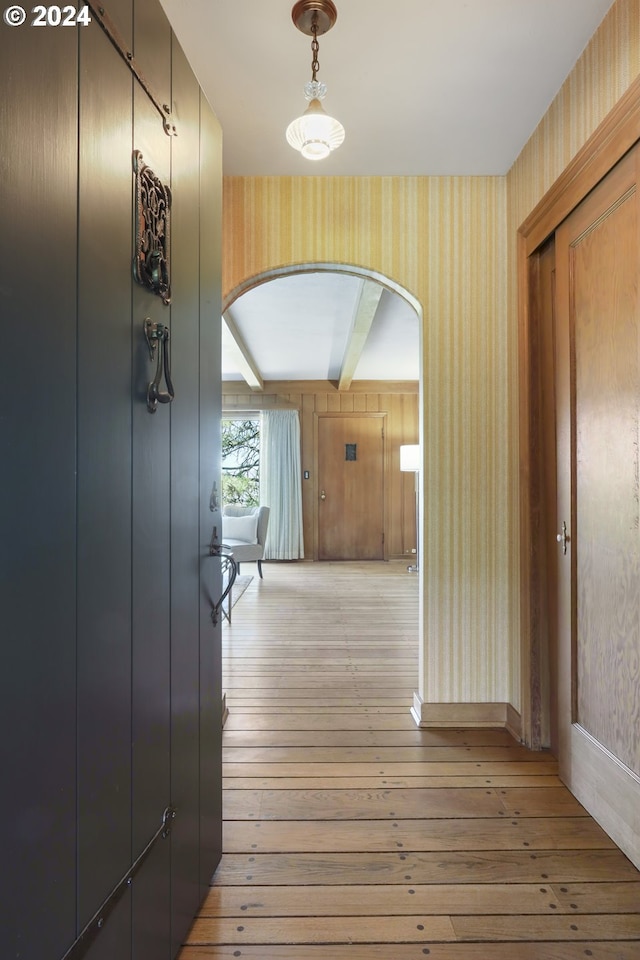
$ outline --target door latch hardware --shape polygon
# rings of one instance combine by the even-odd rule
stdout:
[[[171,113],[171,107],[167,104],[163,104],[140,68],[127,44],[114,23],[107,14],[103,5],[97,0],[88,0],[88,4],[95,18],[119,54],[127,65],[142,87],[162,119],[163,127],[167,136],[177,136],[177,129]]]
[[[558,543],[562,545],[563,556],[567,554],[567,545],[570,540],[570,538],[567,532],[567,526],[564,520],[562,524],[561,532],[557,534],[556,538]]]
[[[121,899],[132,888],[134,880],[158,840],[165,839],[170,835],[172,822],[177,817],[177,810],[169,805],[162,814],[162,822],[143,850],[96,912],[64,955],[63,960],[83,960],[96,939],[104,928],[110,916]]]
[[[148,347],[151,360],[157,359],[155,376],[148,386],[147,393],[147,407],[150,413],[156,413],[157,403],[171,403],[175,396],[170,370],[169,347],[170,332],[168,326],[161,323],[156,323],[147,317],[144,322],[144,332]],[[167,391],[160,391],[160,383],[164,374]]]
[[[223,606],[224,601],[230,593],[236,580],[238,567],[230,548],[224,544],[219,542],[217,529],[214,525],[209,548],[209,556],[220,559],[223,589],[223,593],[217,601],[210,600],[211,606],[211,619],[214,626],[218,625],[220,612],[226,613]]]
[[[211,512],[213,512],[218,509],[219,505],[218,489],[217,482],[213,481],[209,504],[209,508]]]

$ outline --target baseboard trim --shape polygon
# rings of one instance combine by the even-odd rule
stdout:
[[[506,728],[518,742],[522,742],[522,721],[521,714],[509,703],[507,703],[507,713]]]
[[[504,702],[456,703],[440,703],[426,702],[415,692],[411,713],[417,725],[422,728],[437,727],[445,728],[462,727],[478,728],[491,727],[504,727],[516,740],[521,741],[521,716],[511,704]]]

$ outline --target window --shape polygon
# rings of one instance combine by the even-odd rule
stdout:
[[[222,485],[223,503],[253,506],[259,505],[260,448],[260,419],[256,417],[251,419],[222,419]]]

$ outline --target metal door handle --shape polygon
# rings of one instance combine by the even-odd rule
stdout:
[[[147,407],[150,413],[155,413],[159,402],[164,404],[173,402],[175,394],[170,372],[169,344],[170,334],[169,327],[161,323],[155,323],[149,318],[145,318],[144,325],[144,331],[152,361],[157,354],[156,373],[153,380],[148,384],[147,397]],[[164,366],[164,377],[167,388],[166,392],[160,389],[160,383],[163,373]]]
[[[556,538],[558,543],[562,545],[563,554],[566,555],[567,553],[567,544],[570,540],[567,531],[567,526],[565,521],[563,521],[562,526],[561,532],[557,534]]]
[[[320,499],[324,501],[326,498],[326,494],[324,490],[322,490],[320,495]]]
[[[221,559],[221,569],[223,584],[223,593],[217,601],[210,600],[211,608],[211,619],[214,626],[218,624],[220,611],[224,612],[223,603],[231,591],[236,579],[238,566],[232,554],[232,548],[219,542],[218,535],[218,529],[214,524],[209,547],[209,556]],[[224,585],[226,579],[226,589]]]

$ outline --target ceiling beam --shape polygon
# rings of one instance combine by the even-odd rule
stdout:
[[[380,284],[367,280],[363,280],[358,300],[355,307],[352,325],[343,360],[338,383],[338,389],[343,392],[349,389],[375,316],[384,289]]]
[[[223,315],[222,319],[237,348],[238,356],[238,370],[250,388],[254,391],[262,391],[264,387],[264,382],[256,363],[249,349],[245,343],[235,323],[230,314],[228,309]]]

